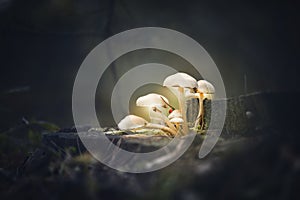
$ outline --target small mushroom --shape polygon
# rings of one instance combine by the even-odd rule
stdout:
[[[198,93],[203,94],[203,99],[207,98],[208,99],[213,99],[214,96],[213,96],[215,92],[215,89],[213,85],[209,82],[205,80],[200,80],[196,83],[198,83],[198,89],[197,87]]]
[[[214,92],[215,94],[215,89],[213,85],[209,82],[205,80],[200,80],[196,83],[198,83],[197,93],[199,93],[199,110],[197,118],[195,124],[194,128],[196,129],[200,122],[202,123],[201,125],[201,129],[203,129],[203,125],[204,111],[203,103],[204,99],[212,99],[213,97]]]
[[[169,102],[167,98],[161,95],[154,93],[150,93],[137,99],[136,104],[137,106],[148,107],[149,111],[149,116],[152,124],[153,123],[157,123],[161,124],[166,123],[171,129],[176,130],[176,129],[172,123],[169,120],[163,113],[162,109],[166,109],[169,104]]]
[[[177,133],[176,131],[168,127],[158,124],[153,124],[148,122],[144,119],[135,115],[129,115],[124,118],[118,123],[118,126],[120,130],[141,129],[141,128],[154,129],[159,129],[166,132],[170,133],[175,136]]]
[[[175,117],[171,119],[170,122],[174,124],[177,129],[179,129],[180,125],[181,124],[185,121],[180,117]]]
[[[178,72],[178,73],[171,75],[166,78],[163,83],[163,86],[165,86],[169,88],[174,88],[174,87],[178,89],[178,94],[176,91],[175,95],[177,96],[179,104],[179,110],[181,111],[183,120],[184,120],[183,124],[183,130],[184,134],[186,134],[188,130],[186,115],[186,111],[185,100],[184,90],[185,88],[190,89],[194,89],[198,87],[197,81],[194,78],[187,74],[186,73]]]
[[[169,119],[176,118],[182,118],[182,115],[180,111],[179,110],[175,110],[171,112],[168,116]]]
[[[123,130],[134,129],[140,128],[145,126],[149,123],[146,120],[140,117],[133,115],[129,115],[127,116],[121,120],[118,124],[119,129]]]

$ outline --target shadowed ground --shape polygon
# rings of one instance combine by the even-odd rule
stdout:
[[[299,197],[298,187],[300,179],[300,157],[299,146],[300,136],[292,122],[297,121],[291,117],[282,117],[279,124],[277,118],[291,112],[295,112],[300,108],[296,104],[295,94],[285,94],[283,99],[279,98],[284,94],[279,93],[257,93],[249,95],[228,99],[228,115],[224,131],[213,151],[205,158],[200,160],[197,156],[200,146],[205,136],[198,135],[189,149],[182,157],[169,166],[159,171],[143,174],[132,174],[119,172],[103,165],[91,157],[82,145],[74,129],[62,129],[57,132],[44,132],[42,139],[37,137],[43,130],[53,128],[40,123],[21,125],[18,131],[14,131],[7,135],[3,144],[16,151],[1,152],[7,154],[0,172],[1,188],[5,197],[30,199],[43,197],[43,199],[79,198],[102,199],[202,199],[294,199]],[[108,136],[114,143],[127,150],[137,152],[152,151],[166,144],[169,139],[161,136],[134,137],[127,134],[125,135],[112,135]],[[38,131],[28,135],[30,144],[19,143],[19,148],[27,151],[32,150],[25,159],[24,152],[18,152],[13,145],[17,145],[18,141],[15,134],[30,131]],[[245,110],[251,109],[258,120],[247,122],[248,117],[242,118]],[[79,131],[86,134],[95,134],[96,131],[88,132],[89,127],[82,127]],[[290,102],[280,108],[281,102]],[[277,112],[273,113],[273,106],[278,107]],[[264,105],[264,110],[259,109],[260,105]]]

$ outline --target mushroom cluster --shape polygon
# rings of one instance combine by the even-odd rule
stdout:
[[[186,103],[188,99],[195,98],[199,100],[199,106],[198,115],[194,124],[194,129],[198,129],[199,126],[201,131],[204,128],[203,123],[204,112],[203,103],[204,99],[212,99],[215,92],[214,86],[206,80],[201,80],[197,81],[195,78],[185,73],[179,72],[174,74],[167,77],[163,82],[163,86],[168,88],[174,93],[178,100],[179,108],[177,109],[170,104],[168,99],[162,95],[154,93],[151,93],[144,96],[139,97],[136,101],[137,106],[148,107],[150,122],[138,116],[134,115],[129,115],[124,118],[119,122],[118,126],[120,130],[136,130],[144,128],[149,129],[159,129],[168,133],[174,137],[180,133],[184,135],[188,133],[187,117],[186,115],[187,109]],[[168,115],[166,115],[166,110],[169,110]]]

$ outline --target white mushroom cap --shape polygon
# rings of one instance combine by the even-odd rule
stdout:
[[[205,80],[199,80],[198,83],[198,91],[205,94],[213,94],[215,93],[215,89],[213,85],[209,82]]]
[[[169,114],[168,118],[170,119],[175,118],[182,118],[182,115],[180,111],[179,110],[175,110],[170,114]]]
[[[138,98],[136,102],[136,105],[139,106],[146,106],[144,107],[153,106],[162,106],[166,105],[165,102],[169,103],[168,99],[165,97],[161,95],[155,93],[152,93],[148,94],[144,96]],[[164,101],[162,99],[163,97]]]
[[[174,118],[173,118],[169,121],[172,123],[182,123],[185,121],[181,118],[176,117]]]
[[[148,122],[144,119],[135,115],[129,115],[127,116],[119,122],[118,126],[120,130],[124,130],[131,129],[139,128],[145,126]]]
[[[178,73],[171,75],[166,78],[163,83],[163,86],[172,87],[192,88],[197,88],[198,86],[196,79],[195,79],[191,76],[185,73],[179,72]]]
[[[191,92],[191,89],[186,89],[185,92],[184,96],[185,94],[185,98],[190,99],[195,98],[199,98],[199,93]]]

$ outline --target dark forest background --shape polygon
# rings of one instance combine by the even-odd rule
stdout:
[[[1,130],[5,130],[19,121],[22,117],[50,121],[61,126],[72,126],[71,98],[73,83],[77,72],[83,60],[92,49],[102,41],[115,34],[132,28],[152,26],[170,28],[184,33],[196,40],[205,48],[214,60],[222,74],[228,96],[235,96],[256,91],[299,91],[298,82],[299,52],[299,3],[295,1],[214,1],[164,1],[154,0],[150,1],[130,0],[90,0],[86,1],[72,0],[42,0],[38,1],[30,0],[0,0],[0,55],[1,61],[0,110]],[[247,81],[247,91],[245,91],[245,77]]]

